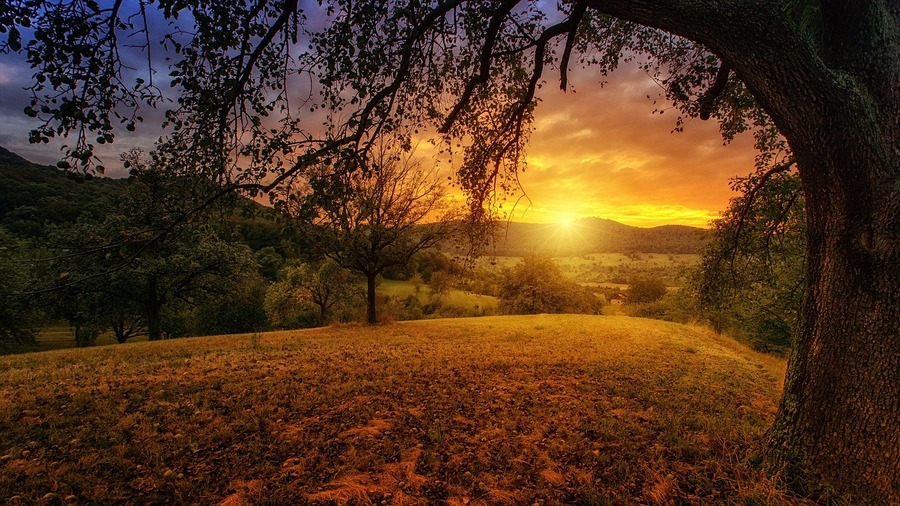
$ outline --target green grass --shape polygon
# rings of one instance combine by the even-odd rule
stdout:
[[[65,501],[85,503],[133,503],[414,504],[629,504],[710,503],[768,504],[790,502],[770,479],[747,462],[772,419],[784,369],[784,361],[756,353],[702,329],[637,318],[565,315],[409,321],[378,327],[349,326],[249,335],[212,337],[0,357],[0,502],[18,496],[22,503],[35,503],[50,492]]]
[[[576,269],[587,267],[607,267],[631,264],[643,264],[648,266],[665,267],[684,265],[692,266],[697,264],[700,258],[699,254],[671,254],[649,253],[636,253],[632,255],[620,253],[594,253],[580,256],[554,257],[558,264],[563,268]],[[506,257],[501,256],[480,259],[479,264],[495,264],[501,266],[512,266],[519,262],[520,257]]]
[[[696,265],[699,261],[699,254],[671,254],[649,253],[638,253],[631,255],[619,253],[597,253],[588,255],[569,257],[561,257],[557,260],[561,266],[569,266],[576,268],[587,266],[614,266],[626,264],[642,264],[650,266],[668,267],[682,265]]]
[[[68,325],[62,324],[56,324],[40,328],[36,338],[37,343],[36,350],[41,351],[71,348],[75,347],[75,342],[72,330]],[[98,336],[96,343],[97,346],[119,344],[110,330]],[[148,341],[146,334],[128,339],[128,343],[144,341]]]
[[[452,289],[440,299],[443,305],[459,307],[468,310],[483,308],[497,309],[498,301],[496,297]],[[414,284],[408,281],[392,280],[383,280],[377,288],[377,292],[401,300],[411,295],[416,295]],[[425,304],[431,300],[431,292],[427,285],[422,284],[417,296],[420,303]]]

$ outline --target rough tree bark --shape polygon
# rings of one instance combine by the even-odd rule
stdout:
[[[817,110],[809,112],[807,106],[780,121],[797,157],[807,205],[808,233],[808,290],[801,316],[801,329],[791,358],[782,403],[769,439],[769,455],[791,467],[790,471],[808,491],[843,498],[851,502],[900,503],[900,273],[900,79],[897,10],[893,13],[873,2],[825,3],[825,61],[831,72],[819,76],[807,99],[817,104]]]
[[[731,66],[779,127],[793,150],[804,187],[808,221],[808,294],[801,312],[801,329],[790,358],[783,399],[764,452],[770,465],[783,466],[789,479],[803,492],[854,503],[900,503],[900,4],[890,1],[822,1],[820,43],[801,32],[782,10],[783,2],[716,1],[643,1],[605,0],[588,3],[602,12],[676,33],[705,45]]]

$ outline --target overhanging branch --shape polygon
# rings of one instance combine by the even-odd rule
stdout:
[[[740,238],[742,235],[747,216],[758,194],[766,184],[774,175],[788,171],[795,165],[796,161],[794,157],[790,157],[782,163],[774,166],[767,170],[750,190],[745,195],[745,201],[737,218],[737,225],[734,233],[731,251],[735,252],[738,250]],[[732,262],[734,257],[732,253]]]
[[[408,76],[411,68],[414,43],[433,27],[437,20],[453,9],[462,4],[465,0],[448,0],[439,5],[425,16],[409,35],[405,41],[401,61],[394,79],[390,84],[373,96],[360,114],[356,133],[354,137],[355,143],[360,141],[369,125],[369,118],[377,106],[388,97],[394,95]]]
[[[493,51],[497,37],[505,19],[516,4],[517,0],[507,0],[492,14],[490,22],[481,51],[479,65],[479,72],[472,77],[467,83],[464,90],[459,99],[439,130],[443,134],[447,133],[461,112],[468,104],[477,86],[485,84],[489,78]]]
[[[715,103],[718,98],[723,92],[727,84],[730,74],[730,68],[727,64],[723,62],[718,71],[714,83],[700,101],[700,109],[699,116],[701,120],[709,120]]]
[[[574,44],[576,40],[578,26],[583,18],[587,7],[583,4],[576,4],[569,19],[571,23],[566,40],[560,64],[560,89],[566,92],[568,81],[568,66]]]

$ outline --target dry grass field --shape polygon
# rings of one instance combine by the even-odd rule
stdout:
[[[405,322],[376,327],[341,327],[55,351],[0,357],[0,502],[32,503],[362,504],[638,504],[707,503],[771,504],[798,501],[779,495],[777,484],[752,465],[753,447],[773,418],[785,362],[756,353],[699,328],[626,317],[541,315]]]

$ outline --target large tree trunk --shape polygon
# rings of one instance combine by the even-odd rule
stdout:
[[[900,504],[900,139],[895,121],[900,98],[867,87],[868,83],[878,83],[877,76],[851,78],[849,73],[829,75],[824,69],[823,74],[806,76],[806,104],[770,101],[770,106],[797,159],[806,202],[808,239],[806,297],[801,312],[800,328],[789,364],[783,399],[766,447],[769,462],[785,469],[787,478],[803,493],[850,503]]]
[[[788,478],[803,492],[851,503],[900,504],[900,126],[900,87],[891,88],[878,65],[897,65],[897,60],[868,61],[860,54],[856,69],[839,71],[824,68],[782,69],[786,76],[793,70],[796,90],[761,96],[788,140],[797,159],[806,202],[808,237],[806,298],[801,311],[801,325],[789,364],[783,399],[768,441],[768,461],[786,468]],[[755,76],[759,86],[772,81]],[[844,48],[855,42],[845,41]]]
[[[376,305],[376,274],[367,274],[367,322],[370,324],[377,324]]]
[[[797,160],[804,187],[808,225],[808,282],[800,329],[790,360],[783,399],[768,441],[767,457],[776,465],[786,465],[787,476],[800,489],[851,503],[900,504],[900,4],[894,1],[850,1],[808,2],[808,26],[803,26],[785,2],[686,0],[584,0],[597,9],[622,18],[670,31],[706,45],[733,69],[788,140]]]
[[[829,206],[820,191],[810,188],[807,193],[809,229],[807,298],[803,306],[801,331],[795,344],[789,365],[784,394],[775,424],[769,436],[768,454],[775,465],[787,465],[787,475],[802,492],[842,498],[852,503],[900,503],[900,249],[896,234],[900,220],[900,199],[896,195],[871,202],[874,217],[854,216],[840,205]],[[841,191],[839,183],[834,181],[830,197]],[[892,224],[892,232],[883,229],[884,224]]]
[[[787,465],[787,475],[802,491],[851,503],[900,504],[900,120],[900,93],[897,46],[886,55],[882,46],[873,45],[885,26],[859,2],[824,14],[838,17],[826,22],[825,61],[831,68],[784,69],[798,74],[792,86],[807,86],[765,100],[797,157],[807,208],[807,294],[801,312],[801,324],[789,365],[783,399],[768,441],[768,455],[773,463]],[[797,103],[802,95],[807,103]]]

